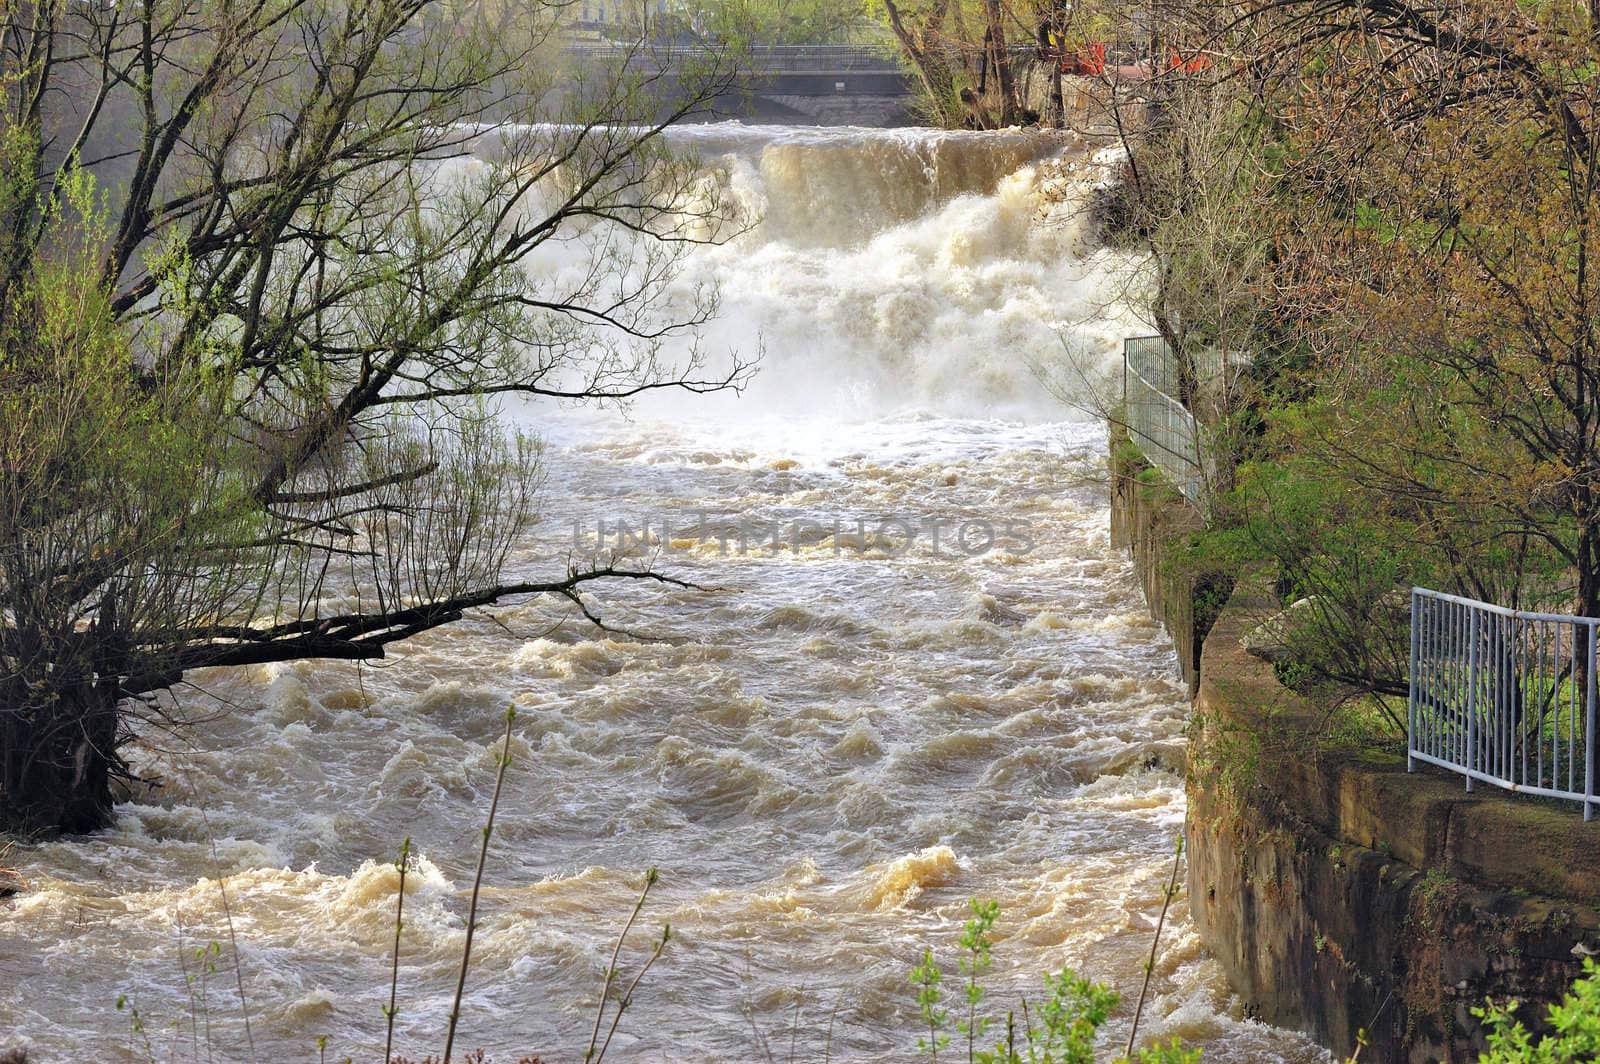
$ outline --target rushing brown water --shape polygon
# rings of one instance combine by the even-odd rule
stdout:
[[[629,977],[664,922],[673,940],[634,998],[608,1060],[912,1060],[918,1028],[907,970],[931,946],[950,968],[969,896],[1001,903],[992,998],[1036,993],[1041,973],[1070,964],[1135,996],[1184,807],[1178,763],[1186,707],[1165,637],[1146,616],[1127,561],[1108,544],[1101,427],[1043,394],[1029,365],[1072,358],[1088,376],[1104,373],[1127,324],[1103,308],[1112,256],[1087,247],[1077,207],[1093,177],[1035,161],[1051,144],[1029,138],[710,127],[682,134],[769,223],[728,246],[697,251],[690,273],[721,283],[725,308],[704,342],[766,349],[762,372],[746,397],[689,397],[619,415],[541,407],[508,411],[547,438],[548,514],[518,568],[542,574],[619,545],[704,588],[606,587],[592,601],[623,634],[597,631],[559,601],[514,603],[402,646],[383,667],[307,663],[202,675],[179,697],[215,718],[178,736],[148,735],[140,764],[168,781],[97,837],[26,848],[16,855],[36,889],[0,906],[0,1045],[31,1045],[39,1060],[317,1061],[382,1056],[399,843],[409,836],[422,861],[408,883],[396,1043],[414,1057],[439,1052],[461,949],[467,898],[508,702],[518,708],[458,1044],[579,1061],[610,949],[649,865],[662,876],[623,959]],[[1243,1020],[1178,900],[1164,938],[1144,1030],[1203,1042],[1213,1062],[1322,1061],[1299,1036]]]

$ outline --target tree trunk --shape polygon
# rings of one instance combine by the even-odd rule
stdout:
[[[1066,29],[1068,14],[1066,0],[1052,0],[1049,16],[1045,24],[1044,35],[1045,55],[1050,63],[1050,94],[1051,120],[1054,128],[1061,129],[1066,127],[1066,115],[1062,79],[1066,55],[1065,51]]]
[[[989,61],[997,75],[1000,100],[999,125],[1006,126],[1016,124],[1020,116],[1010,56],[1003,27],[1000,0],[984,0],[986,23],[986,43]]]
[[[953,117],[949,111],[950,89],[948,71],[942,62],[923,46],[904,24],[901,13],[893,0],[884,0],[885,11],[889,19],[891,29],[907,56],[912,62],[923,88],[942,125],[950,125]],[[937,21],[942,22],[943,11],[936,12]]]
[[[953,34],[952,38],[959,50],[959,59],[960,71],[970,82],[977,82],[981,79],[984,65],[987,61],[986,54],[973,48],[966,24],[961,3],[950,4]]]
[[[112,776],[127,774],[118,752],[122,678],[131,672],[126,641],[119,629],[116,593],[109,590],[101,600],[94,623],[70,655],[38,654],[38,660],[51,662],[38,671],[11,678],[0,690],[0,829],[23,833],[86,833],[108,825],[112,814]]]
[[[1600,617],[1600,514],[1591,514],[1592,507],[1587,497],[1591,493],[1585,488],[1580,488],[1577,510],[1578,527],[1576,549],[1578,588],[1576,611],[1580,617]]]
[[[0,741],[0,828],[21,834],[89,832],[108,825],[112,807],[111,780],[122,764],[117,754],[118,706],[115,675],[96,684],[92,680],[35,692],[30,704],[4,711]]]

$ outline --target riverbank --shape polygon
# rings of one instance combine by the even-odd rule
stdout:
[[[1471,1010],[1489,996],[1522,998],[1526,1016],[1540,1016],[1581,970],[1581,957],[1600,950],[1600,854],[1576,809],[1485,790],[1467,796],[1459,780],[1431,772],[1406,773],[1403,752],[1341,746],[1322,735],[1327,709],[1283,687],[1267,662],[1245,651],[1240,640],[1277,607],[1263,581],[1246,580],[1214,611],[1204,605],[1218,578],[1198,581],[1172,564],[1176,545],[1199,517],[1111,432],[1113,536],[1134,554],[1155,617],[1167,625],[1181,658],[1189,653],[1195,703],[1188,740],[1188,884],[1195,926],[1252,1016],[1308,1032],[1341,1056],[1355,1051],[1359,1031],[1367,1031],[1367,1058],[1382,1061],[1475,1060],[1484,1040]]]

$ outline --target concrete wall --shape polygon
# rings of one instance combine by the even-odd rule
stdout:
[[[1180,668],[1193,696],[1198,692],[1201,649],[1205,635],[1233,584],[1229,574],[1196,572],[1186,569],[1173,556],[1175,547],[1185,536],[1204,527],[1201,515],[1158,477],[1155,470],[1138,454],[1120,425],[1110,430],[1111,534],[1113,545],[1128,549],[1135,563],[1150,615],[1166,627],[1178,655]]]
[[[1319,738],[1327,711],[1279,685],[1270,665],[1242,650],[1239,639],[1275,606],[1264,581],[1249,581],[1233,592],[1203,636],[1191,635],[1193,611],[1171,573],[1172,531],[1186,526],[1173,498],[1128,475],[1132,462],[1117,459],[1113,442],[1113,529],[1135,555],[1157,616],[1165,619],[1182,655],[1201,642],[1189,752],[1188,884],[1196,927],[1252,1015],[1270,1023],[1306,1030],[1343,1057],[1356,1049],[1358,1031],[1369,1032],[1362,1062],[1475,1061],[1484,1044],[1472,1010],[1488,996],[1522,998],[1524,1020],[1538,1020],[1581,971],[1581,954],[1600,951],[1600,823],[1584,825],[1579,809],[1481,788],[1469,797],[1458,778],[1430,771],[1408,774],[1400,752],[1335,749]]]
[[[1189,887],[1196,926],[1250,1010],[1267,1022],[1305,1029],[1341,1055],[1354,1051],[1358,1031],[1366,1029],[1371,1045],[1362,1058],[1380,1061],[1473,1061],[1484,1045],[1472,1010],[1489,996],[1529,1001],[1524,1018],[1538,1018],[1581,971],[1580,950],[1600,950],[1600,870],[1594,832],[1577,811],[1499,793],[1466,795],[1459,781],[1431,773],[1406,774],[1403,757],[1330,749],[1315,739],[1326,710],[1308,704],[1278,684],[1269,665],[1239,648],[1239,637],[1255,624],[1261,589],[1237,591],[1206,639],[1189,750]]]

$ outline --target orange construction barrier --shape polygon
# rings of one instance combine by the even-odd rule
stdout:
[[[1062,72],[1083,76],[1098,76],[1104,74],[1105,66],[1106,43],[1102,42],[1091,42],[1082,50],[1069,57],[1063,57]]]

